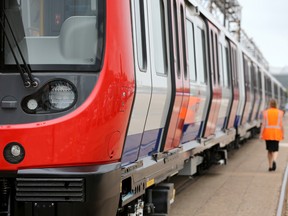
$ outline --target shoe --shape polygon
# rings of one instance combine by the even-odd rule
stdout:
[[[273,171],[277,170],[276,169],[276,163],[277,162],[273,161],[272,168]]]
[[[272,169],[274,168],[269,168],[268,172],[269,170],[269,172],[274,170]]]

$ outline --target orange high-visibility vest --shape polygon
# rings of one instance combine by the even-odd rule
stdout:
[[[275,108],[272,108],[265,110],[263,113],[264,122],[262,138],[265,140],[274,140],[279,141],[283,139],[282,125],[283,111],[281,111]]]

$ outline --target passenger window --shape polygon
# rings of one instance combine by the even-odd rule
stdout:
[[[182,4],[181,7],[181,22],[182,34],[182,38],[183,54],[183,59],[184,73],[184,77],[186,81],[187,79],[187,60],[186,47],[185,30],[185,26],[184,21],[185,23],[184,14],[184,10]]]
[[[140,0],[136,0],[135,2],[134,0],[135,8],[135,17],[136,37],[137,55],[138,65],[141,71],[146,71],[147,67],[147,59],[146,40],[145,25],[144,6],[144,1]]]
[[[164,8],[163,1],[161,0],[153,0],[152,2],[151,0],[152,16],[152,32],[154,52],[154,61],[156,73],[163,75],[167,75],[167,50],[166,46],[165,27],[165,23]]]
[[[187,37],[188,49],[188,54],[189,70],[190,80],[195,81],[196,81],[195,61],[195,57],[194,40],[194,28],[193,23],[188,20],[187,19],[186,24]]]
[[[233,48],[231,49],[232,65],[232,72],[234,76],[233,82],[234,88],[238,88],[238,65],[237,56],[237,52],[235,48]]]
[[[258,78],[259,86],[258,84],[259,88],[259,91],[262,96],[262,82],[261,73],[262,73],[259,69]]]
[[[253,66],[252,81],[253,85],[252,83],[252,88],[254,89],[254,93],[257,93],[258,88],[257,84],[258,85],[256,77],[257,77],[257,69],[254,64]]]
[[[277,98],[278,96],[278,91],[277,86],[274,82],[273,89],[274,87],[274,98]]]
[[[174,0],[173,8],[174,12],[174,19],[175,33],[174,31],[175,37],[177,58],[176,60],[177,68],[177,77],[180,78],[180,59],[179,42],[179,31],[177,15],[178,14],[177,11],[177,4],[176,0]]]
[[[254,69],[252,64],[251,62],[250,69],[250,74],[249,78],[250,76],[249,83],[251,92],[253,93],[253,89],[254,87],[253,82],[254,82],[253,78],[254,74]]]
[[[250,91],[250,86],[248,85],[249,83],[249,77],[248,68],[248,64],[247,60],[243,54],[243,63],[244,75],[244,79],[245,87],[247,91]]]
[[[231,60],[230,55],[229,49],[227,46],[225,49],[225,60],[223,60],[227,63],[225,64],[226,68],[226,80],[223,82],[227,83],[227,87],[230,87],[231,86],[231,82],[230,79],[231,81],[232,71],[231,63],[230,58]]]
[[[224,60],[223,51],[223,47],[221,43],[218,44],[218,46],[220,51],[219,55],[220,53],[219,58],[220,56],[221,67],[219,73],[220,75],[219,84],[223,86],[223,87],[225,86],[224,83]]]
[[[215,51],[217,52],[214,52],[216,56],[215,57],[215,70],[217,81],[215,79],[216,84],[218,81],[218,84],[220,84],[220,80],[219,65],[219,57],[218,52],[219,54],[218,45],[218,38],[217,34],[214,34],[215,38]]]
[[[229,80],[229,63],[228,48],[226,48],[222,46],[221,45],[221,51],[223,56],[223,60],[222,64],[223,66],[223,83],[225,87],[230,87]]]
[[[272,85],[271,81],[267,76],[266,78],[266,84],[267,82],[266,93],[269,97],[270,96],[272,95]]]
[[[206,52],[205,39],[205,35],[203,30],[198,27],[196,28],[195,37],[196,35],[195,39],[196,55],[196,60],[197,64],[196,65],[197,77],[197,81],[199,81],[201,83],[206,83]]]
[[[211,68],[212,72],[211,70],[213,77],[213,82],[215,85],[216,81],[216,73],[215,62],[214,47],[214,39],[212,29],[210,32],[210,40],[211,46],[210,44],[210,49],[211,55],[210,53],[211,59]]]

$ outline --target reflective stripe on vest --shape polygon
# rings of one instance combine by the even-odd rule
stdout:
[[[269,126],[268,121],[268,110],[266,113],[265,123],[265,127],[263,128],[270,128],[281,129],[281,124],[280,126],[281,118],[281,114],[278,110],[278,117],[277,124],[272,126]]]

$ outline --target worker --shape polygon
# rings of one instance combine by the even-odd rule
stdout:
[[[275,171],[276,169],[276,160],[278,155],[279,147],[279,140],[283,140],[284,136],[283,121],[283,115],[284,115],[283,111],[277,109],[277,104],[275,99],[271,99],[269,103],[269,107],[268,109],[263,111],[262,125],[261,128],[260,138],[266,141],[266,150],[268,151],[268,155],[269,171]]]

